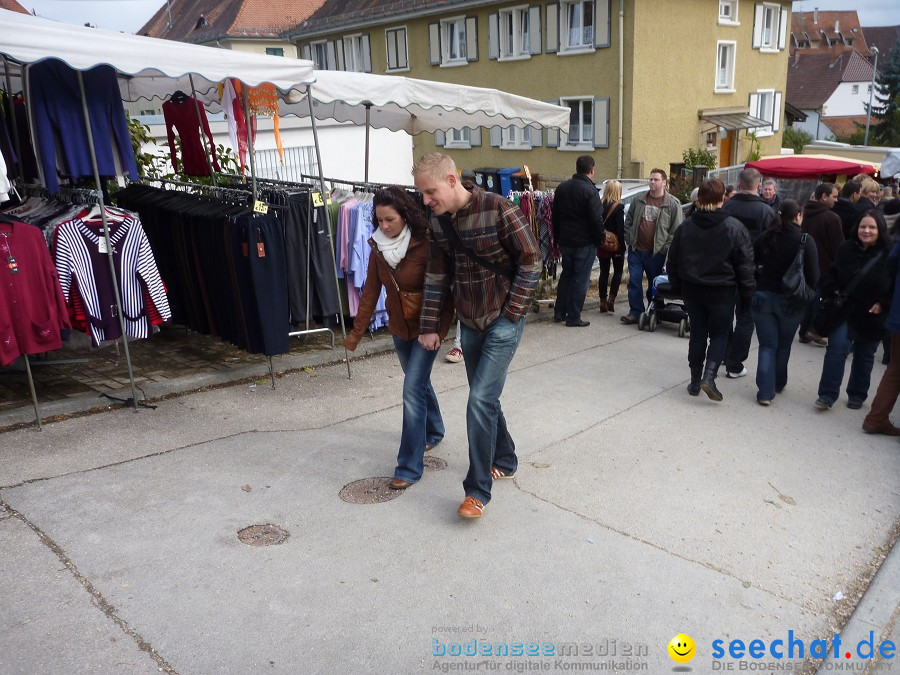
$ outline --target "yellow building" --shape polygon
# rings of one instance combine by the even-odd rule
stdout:
[[[683,150],[701,147],[713,152],[721,167],[743,162],[754,149],[748,131],[755,133],[760,155],[780,152],[791,1],[751,2],[747,0],[561,0],[545,3],[438,0],[426,3],[419,0],[327,0],[307,19],[285,34],[296,44],[301,57],[314,60],[318,68],[404,75],[417,78],[495,88],[541,100],[557,102],[571,108],[570,133],[509,128],[458,129],[444,134],[421,134],[414,139],[415,156],[441,147],[462,167],[511,167],[525,165],[551,180],[569,177],[578,154],[592,154],[597,162],[597,176],[647,177],[651,168],[681,161]]]

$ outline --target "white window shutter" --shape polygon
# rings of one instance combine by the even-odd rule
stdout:
[[[783,96],[782,92],[775,91],[774,97],[773,126],[773,132],[777,132],[781,129],[782,107],[782,100]]]
[[[345,70],[344,47],[344,40],[337,40],[335,44],[336,64],[337,70]]]
[[[749,96],[749,113],[752,117],[761,118],[759,110],[759,95],[755,93],[751,93]],[[762,128],[756,128],[752,131],[758,131]]]
[[[481,127],[469,128],[470,146],[475,147],[482,147],[482,138]]]
[[[437,130],[434,134],[435,136],[435,144],[437,147],[441,147],[445,146],[446,140],[446,136],[445,132],[441,130]]]
[[[530,142],[531,147],[542,147],[542,142],[543,130],[538,128],[530,127],[529,126]]]
[[[780,10],[780,20],[778,36],[778,50],[785,50],[787,38],[787,33],[789,29],[789,23],[788,10],[783,8]]]
[[[502,130],[500,126],[494,126],[490,128],[489,134],[490,144],[493,147],[500,147],[502,143]]]
[[[497,60],[499,57],[499,13],[495,13],[488,16],[488,40],[489,60]]]
[[[336,70],[337,68],[336,49],[334,41],[328,41],[326,44],[326,69],[331,70]]]
[[[755,3],[753,31],[752,47],[757,49],[762,46],[762,40],[764,16],[764,6],[760,3]]]
[[[594,98],[593,103],[593,146],[596,148],[609,148],[609,98]]]
[[[311,57],[311,49],[310,45],[304,45],[302,49],[302,58],[308,60],[312,60]]]
[[[529,54],[541,54],[541,10],[540,6],[533,6],[529,8],[528,28],[529,32]]]
[[[368,34],[366,34],[361,36],[361,41],[360,39],[363,64],[362,62],[363,72],[372,73],[371,58],[370,39]]]
[[[441,63],[440,24],[436,23],[431,23],[429,26],[429,51],[430,63],[433,65],[438,65]]]
[[[610,28],[611,0],[595,0],[594,4],[595,10],[594,37],[594,46],[600,48],[610,47]]]
[[[545,51],[548,53],[555,53],[559,51],[559,5],[556,3],[546,5],[546,44]]]
[[[467,61],[473,62],[478,60],[478,44],[477,21],[477,17],[472,16],[465,19],[467,48]]]
[[[547,128],[546,133],[547,138],[546,141],[546,147],[550,148],[555,147],[559,147],[560,141],[560,132],[558,128]],[[544,102],[556,105],[560,105],[559,99],[551,99]],[[548,17],[549,15],[549,9],[548,11]]]

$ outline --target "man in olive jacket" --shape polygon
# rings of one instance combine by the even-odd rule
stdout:
[[[669,247],[676,230],[683,220],[680,201],[667,192],[667,174],[663,169],[653,168],[650,174],[649,182],[650,190],[636,198],[629,207],[625,222],[625,235],[628,251],[629,280],[628,285],[629,313],[619,320],[625,324],[636,324],[645,307],[642,283],[645,275],[648,281],[646,295],[649,304],[653,279],[661,274]]]

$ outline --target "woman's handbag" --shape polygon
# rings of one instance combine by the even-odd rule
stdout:
[[[618,253],[619,245],[618,237],[608,229],[606,229],[604,242],[600,244],[599,248],[613,254]],[[619,204],[619,202],[614,202],[607,212],[604,220],[608,220],[612,213]]]
[[[400,299],[403,315],[405,320],[411,322],[413,321],[418,322],[420,317],[421,309],[423,302],[423,293],[420,291],[401,291],[393,274],[390,271],[389,274]]]
[[[804,259],[806,242],[808,235],[803,233],[800,239],[800,245],[792,263],[783,276],[781,286],[782,293],[790,303],[796,306],[806,306],[815,298],[815,289],[811,288],[806,282],[804,274]]]
[[[849,297],[858,285],[881,260],[884,252],[872,258],[862,267],[848,284],[844,290],[829,297],[823,297],[818,310],[813,319],[813,327],[820,336],[827,337],[837,328],[847,320],[847,310],[845,306]]]

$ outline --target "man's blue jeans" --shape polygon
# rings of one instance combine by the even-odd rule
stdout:
[[[785,296],[774,292],[758,290],[754,293],[751,306],[758,342],[758,361],[756,379],[758,400],[769,401],[774,399],[776,392],[780,391],[786,386],[788,378],[788,366],[793,340],[804,314],[805,309],[791,304]]]
[[[518,465],[514,442],[509,434],[499,399],[505,383],[510,363],[522,338],[525,322],[524,317],[515,323],[500,315],[482,333],[462,323],[462,348],[465,355],[465,364],[470,388],[466,414],[470,467],[463,484],[465,495],[474,497],[486,505],[490,501],[492,484],[491,467],[496,467],[507,474],[515,473]]]
[[[419,343],[417,338],[410,340],[402,340],[394,335],[393,342],[404,374],[403,391],[403,416],[401,440],[394,477],[414,483],[421,478],[424,468],[425,445],[435,445],[443,439],[445,430],[437,398],[430,381],[431,370],[438,351],[425,350]]]
[[[867,397],[874,361],[874,355],[881,340],[850,340],[848,326],[845,321],[829,335],[818,391],[819,397],[833,404],[839,397],[844,374],[847,356],[852,350],[853,354],[851,370],[846,390],[849,400],[864,402]]]
[[[651,251],[639,251],[628,248],[628,260],[629,278],[628,285],[629,313],[633,316],[637,317],[645,310],[644,297],[646,295],[648,302],[651,296],[652,282],[655,277],[661,275],[665,260],[665,254],[659,253],[654,255]],[[648,282],[646,294],[643,290],[642,281],[644,276],[647,277]]]
[[[562,264],[563,268],[558,285],[554,316],[558,319],[564,319],[570,323],[576,323],[580,321],[586,295],[590,281],[590,274],[596,254],[596,247],[592,246],[573,247],[560,245],[559,249],[562,255]]]

